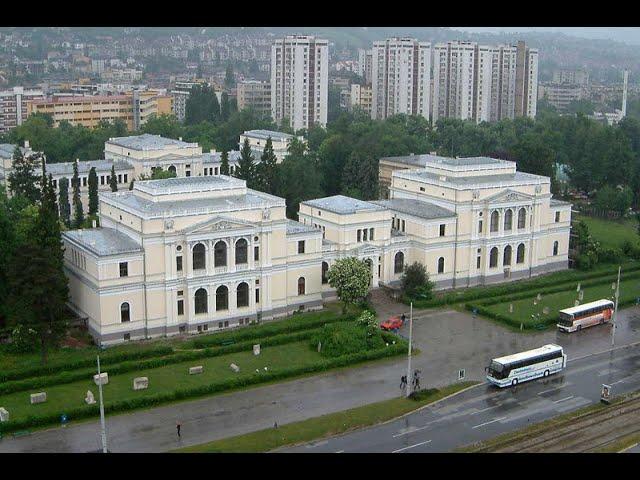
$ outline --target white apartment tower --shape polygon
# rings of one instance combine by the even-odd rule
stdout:
[[[443,118],[451,117],[465,120],[474,118],[475,72],[475,64],[477,43],[452,41],[445,44],[437,44],[434,48],[434,57],[433,74],[434,78],[433,107],[433,121]]]
[[[358,49],[358,69],[357,73],[364,79],[366,84],[371,84],[372,80],[372,50]]]
[[[328,105],[328,41],[311,36],[302,36],[294,35],[273,41],[271,55],[271,110],[274,121],[279,124],[286,118],[294,130],[307,129],[315,125],[325,126],[327,121]]]
[[[396,114],[405,114],[420,115],[428,119],[430,115],[431,90],[430,81],[431,59],[431,43],[419,42],[415,39],[403,38],[392,38],[384,41],[374,41],[372,59],[372,119],[383,119]]]

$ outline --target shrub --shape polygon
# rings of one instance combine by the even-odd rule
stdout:
[[[36,351],[38,347],[38,337],[36,331],[24,325],[18,325],[11,331],[11,343],[8,343],[7,350],[14,353],[30,353]]]
[[[321,347],[320,354],[326,357],[336,357],[375,349],[384,347],[385,343],[378,329],[363,328],[353,323],[341,323],[327,325],[323,327],[311,337],[310,347],[314,349],[317,348],[320,342]]]
[[[421,389],[417,391],[412,392],[409,396],[410,399],[416,401],[421,401],[426,399],[434,395],[438,392],[438,389],[434,388],[429,388],[431,389]]]
[[[419,262],[414,262],[405,269],[401,279],[402,290],[405,295],[410,298],[417,297],[427,300],[431,298],[434,285],[430,280],[425,266]]]

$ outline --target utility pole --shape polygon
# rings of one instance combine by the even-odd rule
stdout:
[[[97,357],[98,379],[100,410],[101,433],[102,449],[103,453],[107,453],[107,445],[106,432],[104,412],[103,395],[102,388],[102,380],[100,376],[101,373],[100,368],[99,354]]]
[[[409,386],[409,381],[411,381],[411,364],[412,342],[412,301],[410,304],[409,334],[408,356],[407,375],[407,380],[406,397],[410,397],[411,389]]]
[[[620,280],[621,266],[619,266],[618,274],[617,283],[615,294],[615,303],[612,324],[611,346],[613,347],[615,342],[615,335],[617,315],[619,292]]]

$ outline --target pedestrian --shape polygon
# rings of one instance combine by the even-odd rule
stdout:
[[[404,392],[407,386],[407,377],[403,375],[402,377],[401,375],[401,379],[400,388],[403,393]]]
[[[403,325],[406,319],[406,317],[404,313],[402,313],[401,318]]]
[[[277,429],[278,427],[277,421],[275,422],[274,423],[274,428]]]
[[[181,424],[179,421],[176,423],[177,435],[180,439],[181,435]]]

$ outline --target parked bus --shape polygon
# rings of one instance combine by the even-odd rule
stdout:
[[[580,331],[584,327],[589,327],[598,324],[602,324],[609,321],[612,316],[614,308],[614,303],[609,300],[603,299],[559,311],[559,322],[557,325],[558,329],[567,333],[576,331]]]
[[[563,347],[553,344],[548,344],[536,349],[516,354],[493,359],[490,364],[485,370],[487,371],[487,380],[491,383],[499,387],[514,386],[519,383],[541,377],[546,377],[551,374],[557,373],[566,367],[567,357],[563,352]]]

